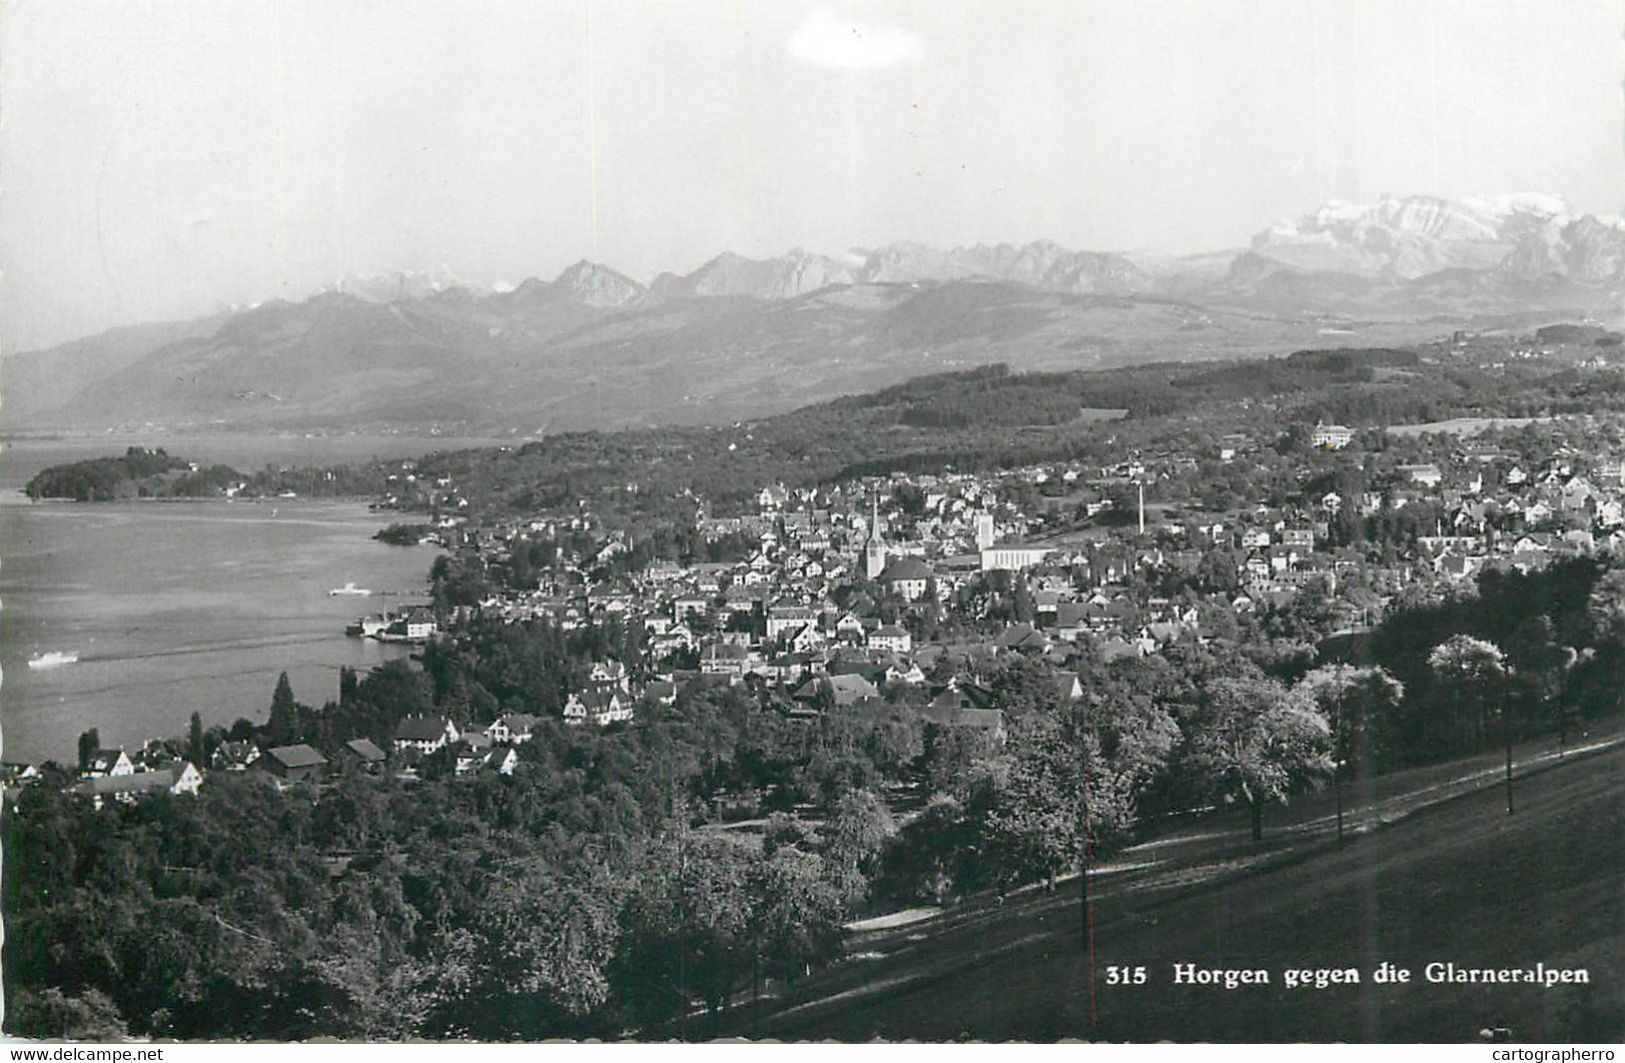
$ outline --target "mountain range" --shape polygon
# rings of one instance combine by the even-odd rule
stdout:
[[[533,278],[505,291],[472,289],[444,270],[344,280],[302,302],[274,301],[190,321],[124,328],[0,362],[7,429],[202,428],[427,430],[513,434],[638,424],[715,422],[764,414],[934,371],[1001,361],[1019,369],[1106,366],[1145,360],[1269,355],[1301,347],[1402,342],[1461,328],[1495,328],[1618,313],[1625,288],[1625,220],[1573,213],[1559,196],[1517,195],[1450,200],[1410,195],[1361,206],[1333,203],[1257,233],[1248,248],[1190,256],[1074,251],[1048,241],[941,249],[901,242],[833,258],[799,249],[763,261],[725,252],[686,275],[662,274],[647,286],[602,264],[580,261],[549,282]]]

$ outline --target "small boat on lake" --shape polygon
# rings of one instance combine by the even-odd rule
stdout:
[[[46,669],[58,667],[78,662],[78,653],[73,651],[50,651],[45,653],[32,656],[28,661],[28,667],[32,669]]]
[[[371,589],[360,588],[353,581],[347,583],[342,587],[332,589],[328,592],[330,596],[368,596],[372,594]]]

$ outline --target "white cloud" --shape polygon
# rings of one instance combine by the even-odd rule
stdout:
[[[895,26],[866,24],[835,15],[824,9],[815,9],[789,38],[786,46],[793,57],[816,66],[852,69],[873,69],[920,62],[924,56],[924,44],[915,34]]]

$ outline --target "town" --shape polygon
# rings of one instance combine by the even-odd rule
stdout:
[[[1077,670],[1219,639],[1309,659],[1372,630],[1396,601],[1413,604],[1461,593],[1485,572],[1530,573],[1561,559],[1625,552],[1625,422],[1605,415],[1539,419],[1506,419],[1389,429],[1316,422],[1277,433],[1207,431],[1207,447],[1134,447],[1106,465],[1046,462],[984,472],[889,473],[810,487],[763,484],[738,514],[711,517],[705,500],[687,492],[675,501],[692,507],[690,538],[711,559],[661,557],[586,500],[523,517],[479,519],[451,475],[419,475],[419,461],[404,461],[387,474],[383,509],[419,508],[434,514],[431,522],[392,526],[380,539],[432,543],[447,551],[435,565],[436,601],[358,619],[350,634],[422,645],[478,625],[544,622],[568,633],[615,623],[620,646],[585,669],[543,712],[504,713],[492,719],[402,718],[393,736],[358,737],[329,756],[303,745],[268,749],[259,765],[281,779],[306,779],[352,759],[375,771],[387,758],[410,779],[421,756],[450,748],[457,775],[487,766],[511,771],[514,750],[545,715],[572,726],[630,724],[692,687],[744,686],[761,708],[809,721],[827,709],[910,709],[919,722],[1002,735],[1004,722],[983,677],[992,662],[1015,657],[1045,665],[1069,694],[1080,692]],[[194,792],[202,771],[244,769],[262,754],[251,742],[212,743],[207,764],[181,761],[178,740],[156,739],[130,756],[101,750],[81,765],[86,795],[126,799],[155,789],[166,770],[171,792]],[[36,777],[33,766],[12,765],[13,782]],[[1535,357],[1528,343],[1511,345],[1512,357]]]
[[[478,922],[495,902],[462,849],[483,850],[509,889],[567,889],[573,899],[547,909],[599,943],[593,960],[530,957],[593,980],[593,992],[515,989],[494,966],[477,992],[527,1002],[520,1011],[343,1012],[357,1031],[502,1036],[664,1031],[700,1002],[717,1032],[744,1000],[775,999],[816,970],[847,971],[842,943],[870,920],[1003,902],[1184,825],[1245,808],[1252,845],[1273,846],[1272,817],[1328,788],[1336,790],[1336,844],[1344,842],[1343,792],[1506,747],[1506,811],[1514,809],[1514,766],[1599,746],[1588,734],[1616,726],[1625,626],[1625,415],[1602,402],[1586,413],[1530,409],[1517,392],[1480,416],[1401,426],[1352,423],[1334,388],[1307,391],[1289,407],[1223,389],[1244,365],[1211,370],[1222,394],[1160,411],[1113,411],[1056,425],[1051,457],[973,462],[872,458],[842,476],[731,478],[711,468],[795,469],[797,457],[762,460],[801,420],[662,434],[566,437],[535,450],[433,454],[368,470],[377,514],[400,514],[377,548],[424,551],[429,596],[355,621],[349,633],[410,644],[413,654],[362,675],[343,670],[335,697],[305,705],[282,676],[267,715],[117,750],[85,731],[75,764],[7,764],[6,809],[46,853],[66,821],[123,810],[125,831],[166,830],[171,819],[257,823],[263,838],[232,861],[303,860],[318,919],[338,918],[341,891],[389,881],[413,892],[412,911],[454,911],[437,929],[410,920],[389,936],[415,980],[375,992],[421,1002],[467,944],[454,927],[471,921],[493,949],[509,924]],[[1446,339],[1420,353],[1373,352],[1372,362],[1497,386],[1509,355],[1581,388],[1609,378],[1607,364],[1563,377],[1602,348],[1589,330],[1576,341]],[[688,878],[741,904],[722,952],[705,943],[725,916],[701,907],[661,916]],[[957,388],[1031,394],[1028,377],[977,372],[917,386],[951,409]],[[1289,365],[1312,376],[1369,372],[1359,355],[1308,353]],[[632,444],[667,448],[629,479],[599,455]],[[210,1030],[212,1013],[202,1002],[183,1019],[141,1013],[142,1029]],[[512,470],[539,457],[577,491],[524,483]],[[691,474],[664,479],[659,467],[699,441]],[[583,895],[606,859],[621,869],[614,888]],[[71,961],[53,953],[24,961],[38,979]],[[762,919],[776,920],[777,945],[753,945]],[[161,885],[181,857],[149,856]],[[534,859],[553,868],[528,886],[521,877]]]

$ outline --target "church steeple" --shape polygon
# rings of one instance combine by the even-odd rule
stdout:
[[[885,568],[885,548],[881,534],[878,512],[878,493],[872,497],[872,513],[868,539],[865,549],[865,569],[867,578],[874,581]]]

